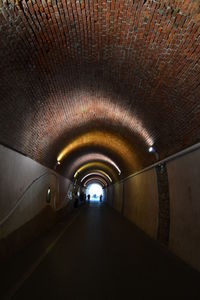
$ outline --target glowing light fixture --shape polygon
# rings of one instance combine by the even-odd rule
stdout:
[[[153,153],[155,156],[157,161],[158,159],[159,161],[159,154],[158,154],[153,146],[152,146],[150,147],[149,147],[148,151],[150,152],[148,153]]]
[[[60,161],[57,161],[54,167],[55,171],[57,167],[57,166],[61,164]]]
[[[153,146],[152,146],[150,147],[149,147],[148,151],[151,153],[155,153],[155,150]]]

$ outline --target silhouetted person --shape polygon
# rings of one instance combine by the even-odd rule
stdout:
[[[90,194],[88,194],[88,202],[90,202]]]
[[[102,195],[100,195],[100,202],[102,202]]]

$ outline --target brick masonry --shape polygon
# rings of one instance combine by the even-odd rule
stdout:
[[[160,1],[148,0],[112,0],[108,1],[102,0],[61,0],[0,0],[0,138],[0,142],[16,149],[47,166],[53,167],[58,153],[68,142],[82,132],[87,132],[93,129],[103,129],[125,137],[139,159],[141,168],[153,162],[155,158],[147,152],[148,145],[146,135],[150,136],[161,158],[176,152],[200,140],[200,107],[199,103],[200,89],[200,9],[198,0],[164,0]],[[103,154],[104,149],[100,149]]]

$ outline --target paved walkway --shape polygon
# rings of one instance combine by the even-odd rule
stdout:
[[[97,204],[91,204],[90,207],[86,207],[82,209],[77,217],[69,224],[61,228],[53,242],[46,252],[32,263],[32,267],[27,271],[25,276],[18,280],[18,284],[14,288],[15,294],[11,299],[32,299],[36,300],[45,299],[136,299],[200,299],[200,274],[183,263],[172,255],[164,248],[147,237],[132,224],[121,216],[116,212],[106,206]]]

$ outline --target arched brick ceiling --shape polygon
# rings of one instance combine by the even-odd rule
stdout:
[[[92,172],[99,172],[107,176],[110,182],[114,182],[118,180],[118,173],[110,166],[103,162],[100,162],[92,161],[80,167],[75,174],[75,178],[76,178],[81,182],[85,175],[86,175]]]
[[[84,176],[83,177],[81,182],[82,186],[84,186],[88,184],[88,182],[94,181],[93,182],[100,180],[98,181],[102,181],[102,184],[103,182],[105,186],[106,186],[110,184],[111,184],[111,183],[108,177],[104,176],[106,175],[96,171],[91,172],[93,171],[90,172]]]
[[[107,154],[110,149],[114,153],[119,157],[123,157],[123,159],[126,163],[126,170],[129,170],[130,173],[134,168],[138,168],[139,164],[137,157],[133,151],[131,145],[124,138],[120,136],[116,133],[115,134],[111,133],[107,130],[95,130],[90,131],[85,133],[76,137],[72,140],[68,142],[65,148],[61,151],[57,157],[57,160],[63,163],[63,161],[66,157],[68,158],[67,162],[70,162],[69,157],[74,151],[76,155],[79,150],[82,149],[84,150],[85,148],[90,150],[94,147],[98,147],[108,151],[106,151]],[[112,169],[116,171],[113,166]],[[79,156],[82,156],[83,152],[82,154]]]
[[[104,163],[114,169],[118,174],[119,175],[121,175],[121,170],[117,164],[111,159],[106,155],[96,152],[92,152],[94,153],[84,154],[86,155],[82,154],[80,156],[76,157],[74,161],[72,161],[70,166],[68,167],[66,167],[66,177],[71,178],[74,176],[76,171],[78,171],[79,168],[81,168],[87,164],[93,162],[93,161],[97,162],[101,162]]]
[[[151,0],[89,1],[85,0],[75,1],[41,1],[9,0],[0,2],[0,37],[1,41],[0,54],[0,142],[10,146],[38,161],[50,167],[54,166],[58,155],[71,141],[88,132],[102,130],[125,140],[137,162],[128,169],[128,159],[124,164],[124,176],[153,162],[155,157],[147,152],[148,146],[153,143],[162,158],[186,147],[200,140],[200,87],[199,83],[200,63],[200,12],[199,1],[169,0],[155,1]],[[88,154],[97,150],[119,163],[120,159],[114,150],[88,144]],[[65,158],[65,164],[69,165],[71,155]],[[80,152],[78,148],[73,154],[75,159]],[[121,160],[126,160],[126,156],[123,152]]]
[[[98,177],[92,177],[85,181],[84,186],[85,187],[87,188],[90,184],[95,183],[99,183],[104,189],[107,185],[107,182],[102,178]]]

